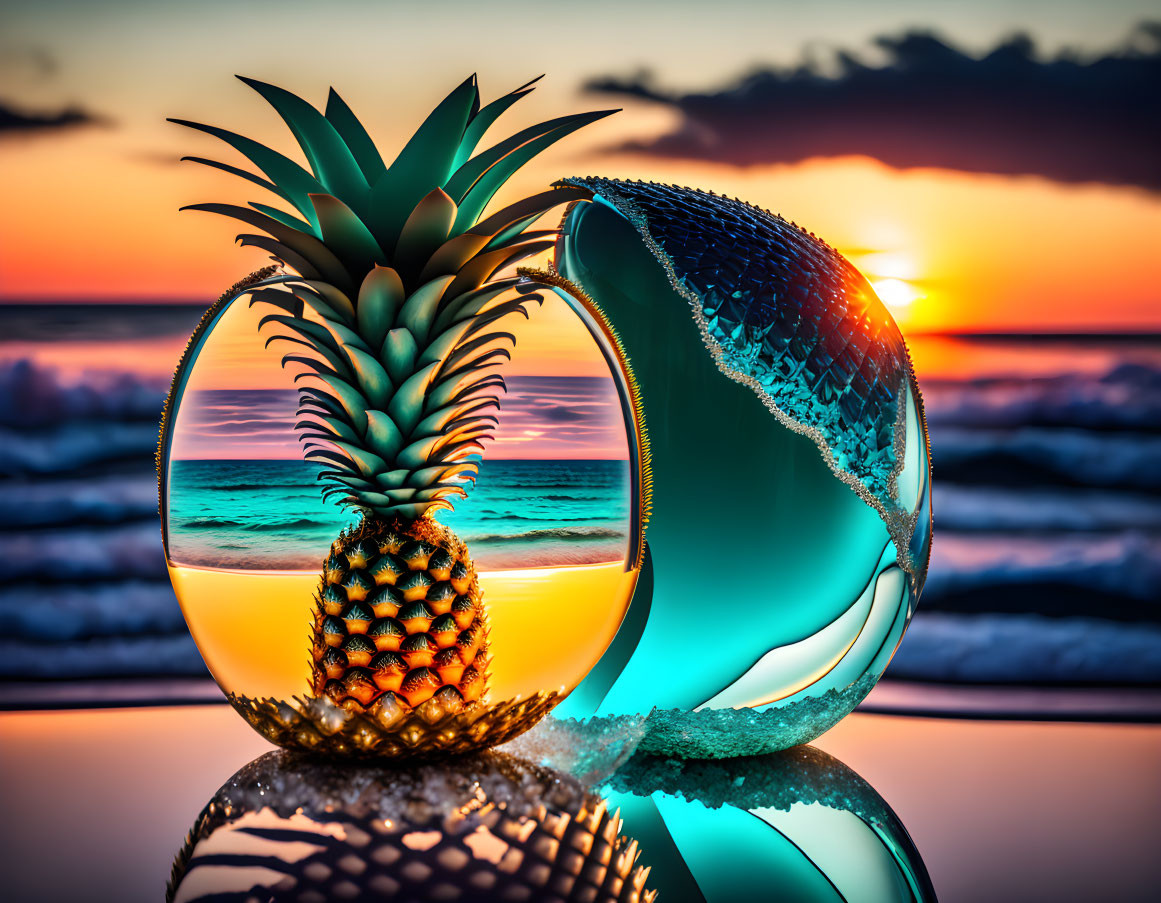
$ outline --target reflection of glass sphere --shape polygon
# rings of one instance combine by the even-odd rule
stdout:
[[[684,761],[637,755],[616,773],[602,792],[611,808],[619,808],[626,832],[641,844],[641,864],[650,868],[649,882],[661,899],[698,900],[715,903],[738,900],[843,901],[883,902],[936,900],[925,866],[903,825],[874,789],[839,761],[813,747],[799,747],[765,756],[712,761]]]
[[[280,901],[385,899],[471,901],[559,899],[634,903],[654,898],[644,887],[647,874],[637,866],[637,844],[621,836],[619,821],[605,803],[568,776],[501,753],[485,753],[442,764],[388,769],[329,765],[275,751],[245,766],[222,787],[198,818],[175,862],[167,900],[171,903],[234,899]]]
[[[647,536],[651,560],[618,640],[560,713],[579,717],[653,712],[644,748],[694,757],[754,753],[810,741],[852,710],[880,677],[902,636],[924,583],[930,543],[929,469],[924,412],[899,329],[864,279],[831,248],[783,220],[734,200],[665,185],[575,179],[594,193],[594,202],[574,204],[563,225],[555,263],[578,297],[587,293],[617,330],[637,378],[652,450],[653,512]]]
[[[300,399],[295,369],[282,370],[277,346],[263,349],[268,330],[260,328],[261,307],[250,307],[244,294],[217,307],[197,331],[178,373],[162,442],[162,518],[171,578],[192,634],[216,681],[262,733],[276,742],[300,742],[301,717],[279,705],[318,694],[334,658],[371,675],[367,699],[407,693],[405,676],[426,667],[439,673],[446,638],[461,645],[472,614],[460,624],[455,567],[442,577],[435,556],[422,557],[423,596],[397,576],[379,611],[378,568],[399,567],[410,546],[375,553],[346,579],[368,583],[356,603],[353,584],[328,585],[320,571],[337,536],[356,521],[355,514],[321,497],[317,464],[304,462],[294,420]],[[622,372],[599,330],[591,330],[552,296],[509,328],[517,335],[513,357],[502,370],[508,386],[495,439],[486,447],[478,478],[465,499],[435,517],[461,538],[477,569],[488,623],[488,686],[485,703],[571,690],[600,657],[619,626],[636,582],[640,531],[636,513],[641,503],[636,431]],[[339,711],[310,714],[316,730],[308,739],[319,748]],[[380,705],[364,729],[386,726],[397,713]],[[261,709],[238,700],[274,700]],[[446,601],[447,617],[429,609]]]

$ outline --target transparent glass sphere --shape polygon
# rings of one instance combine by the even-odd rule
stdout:
[[[690,757],[754,754],[810,741],[851,711],[879,679],[903,635],[924,583],[930,547],[930,470],[923,408],[903,339],[889,313],[857,271],[825,244],[786,221],[746,204],[706,193],[654,184],[588,179],[574,181],[594,191],[594,202],[574,205],[564,221],[555,264],[577,297],[588,296],[615,327],[635,373],[651,447],[652,511],[647,533],[649,555],[625,626],[600,664],[558,713],[577,717],[649,714],[646,750]]]
[[[489,680],[485,703],[573,689],[603,653],[620,625],[638,577],[640,474],[636,454],[636,430],[623,375],[605,339],[551,294],[526,320],[512,316],[505,327],[517,335],[512,357],[500,371],[507,383],[496,434],[484,452],[478,479],[453,509],[435,515],[464,541],[477,569],[489,626]],[[286,347],[264,347],[267,333],[258,323],[266,312],[243,295],[213,308],[195,335],[175,381],[161,448],[161,497],[164,544],[172,582],[192,634],[215,680],[229,696],[286,701],[311,695],[312,635],[321,569],[334,540],[359,514],[322,497],[317,465],[305,462],[295,428],[300,371],[279,365]]]

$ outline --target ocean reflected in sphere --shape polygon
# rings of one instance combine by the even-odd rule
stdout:
[[[412,704],[419,671],[455,683],[461,677],[453,666],[480,650],[488,656],[484,704],[540,699],[496,716],[515,724],[518,715],[537,718],[581,680],[613,639],[634,590],[641,550],[641,479],[633,414],[615,355],[554,295],[510,327],[516,335],[494,440],[486,444],[478,478],[465,499],[435,518],[461,538],[479,576],[478,590],[457,584],[456,563],[410,546],[377,545],[332,587],[323,566],[337,537],[355,528],[357,514],[321,497],[318,464],[304,461],[294,422],[301,392],[294,363],[284,370],[277,346],[266,348],[262,312],[244,292],[216,307],[195,335],[176,380],[162,445],[161,498],[164,536],[170,575],[191,632],[215,680],[254,726],[275,743],[346,752],[371,743],[370,734],[402,722],[390,699]],[[341,725],[342,741],[331,742],[328,721],[346,717],[340,709],[311,702],[333,670],[336,677],[367,674],[366,688],[350,683],[351,698],[376,703],[372,714]],[[457,606],[468,591],[482,597],[487,623],[486,635]],[[432,732],[453,709],[428,711],[416,730]]]

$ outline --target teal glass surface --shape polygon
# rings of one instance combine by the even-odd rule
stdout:
[[[773,899],[790,903],[886,903],[934,901],[936,896],[924,863],[901,822],[874,789],[841,762],[810,746],[758,757],[743,757],[722,762],[686,761],[638,755],[615,773],[601,792],[610,807],[620,809],[624,833],[639,842],[642,865],[649,868],[649,887],[657,891],[659,900],[718,902]]]
[[[738,202],[665,186],[583,180],[595,193],[594,202],[575,205],[566,218],[555,258],[560,273],[590,296],[616,330],[636,376],[652,453],[653,497],[647,535],[648,559],[626,621],[606,655],[558,714],[577,717],[651,713],[643,749],[689,756],[755,754],[810,741],[851,711],[877,681],[902,637],[923,584],[930,544],[929,462],[922,406],[899,331],[860,275],[825,245],[786,223]]]

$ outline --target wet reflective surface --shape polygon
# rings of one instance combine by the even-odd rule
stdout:
[[[814,747],[804,746],[764,756],[714,761],[681,760],[636,756],[608,780],[604,797],[624,815],[625,830],[640,840],[643,864],[651,867],[651,881],[665,899],[717,901],[772,898],[790,901],[935,901],[936,897],[924,863],[902,823],[870,785],[840,761]]]
[[[601,777],[594,793],[572,774],[498,751],[414,766],[360,767],[312,760],[286,752],[269,753],[244,766],[216,793],[196,820],[175,862],[167,897],[174,902],[240,899],[305,901],[328,899],[649,901],[653,899],[723,901],[766,898],[807,901],[932,901],[936,897],[925,867],[903,825],[874,789],[837,759],[810,746],[769,755],[713,762],[665,759],[638,754]],[[570,752],[530,734],[524,746],[550,762],[575,764],[578,747],[594,763],[620,726],[596,735],[579,726],[567,729]]]
[[[488,752],[436,764],[379,768],[310,761],[283,751],[257,758],[231,778],[202,811],[176,861],[166,899],[176,902],[240,899],[311,901],[335,899],[454,900],[529,900],[650,901],[654,895],[644,890],[647,872],[639,867],[637,843],[619,836],[618,819],[603,799],[569,776],[502,753]]]
[[[846,812],[826,803],[827,783],[815,773],[813,795],[800,793],[812,771],[734,771],[735,762],[706,764],[716,794],[707,791],[702,766],[659,767],[639,781],[628,767],[612,782],[606,772],[621,763],[626,749],[607,737],[608,757],[559,757],[577,746],[568,740],[539,749],[520,746],[518,756],[540,763],[541,756],[566,763],[620,796],[624,833],[638,841],[641,866],[653,866],[645,885],[671,901],[660,865],[673,861],[624,799],[652,785],[647,801],[670,823],[682,827],[669,810],[688,808],[688,837],[677,843],[725,844],[743,875],[743,836],[724,829],[698,834],[714,818],[746,818],[755,822],[756,850],[791,849],[749,811],[763,808],[772,820],[791,818],[785,834],[805,846],[811,831],[810,813],[848,826],[842,834],[826,830],[828,858],[813,852],[845,893],[851,890],[836,868],[845,862],[873,868],[880,888],[916,869],[907,852],[897,856],[864,826],[890,819],[866,804],[879,798],[906,829],[942,903],[987,899],[1152,900],[1161,877],[1154,841],[1161,833],[1160,727],[1152,725],[1095,725],[965,721],[853,714],[821,738],[816,746],[828,754],[839,781],[830,785],[874,788]],[[162,898],[175,856],[207,802],[240,767],[270,750],[265,743],[224,706],[0,714],[0,899],[9,900],[155,901]],[[780,858],[801,868],[805,859]],[[786,809],[795,792],[803,801]]]

